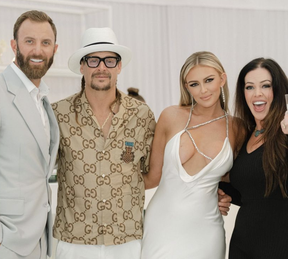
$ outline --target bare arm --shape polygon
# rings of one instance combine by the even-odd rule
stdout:
[[[143,175],[145,183],[145,189],[150,189],[158,186],[159,183],[161,178],[162,172],[163,161],[164,157],[164,153],[166,142],[166,125],[168,125],[166,120],[165,112],[162,112],[162,113],[156,125],[155,133],[154,138],[152,145],[152,147],[150,159],[150,168],[148,173]]]

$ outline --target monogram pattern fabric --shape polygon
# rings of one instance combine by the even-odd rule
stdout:
[[[105,245],[116,245],[142,238],[142,215],[145,195],[144,182],[142,174],[147,172],[151,146],[155,128],[155,120],[154,115],[147,105],[121,93],[121,101],[119,112],[113,116],[110,130],[105,141],[105,139],[84,93],[79,101],[78,112],[78,123],[76,122],[75,111],[73,104],[76,95],[53,104],[53,108],[60,127],[60,145],[58,155],[58,200],[56,216],[53,229],[54,237],[65,242],[78,244]]]

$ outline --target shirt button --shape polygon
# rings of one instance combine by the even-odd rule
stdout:
[[[103,149],[102,153],[105,154],[105,151]]]
[[[108,225],[106,223],[102,225],[105,227]]]
[[[102,174],[103,179],[105,176],[105,174]]]
[[[104,204],[106,201],[106,199],[103,199]]]

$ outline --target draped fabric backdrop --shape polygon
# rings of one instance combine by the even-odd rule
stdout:
[[[2,56],[0,63],[2,69],[12,60],[13,54],[9,46],[12,35],[13,25],[17,17],[26,10],[37,8],[45,11],[53,18],[58,30],[58,39],[59,49],[52,68],[57,72],[50,71],[46,76],[45,80],[51,89],[50,97],[51,103],[76,92],[80,89],[80,78],[70,73],[67,67],[67,61],[71,54],[79,48],[81,36],[85,28],[111,26],[117,35],[120,44],[130,47],[133,52],[133,58],[129,65],[122,70],[118,82],[118,88],[125,92],[130,87],[138,87],[157,118],[158,118],[162,110],[169,105],[178,104],[180,95],[179,88],[179,72],[186,58],[195,51],[207,50],[212,52],[218,56],[227,72],[230,91],[230,107],[233,111],[233,101],[235,84],[239,70],[251,59],[262,56],[274,58],[288,74],[288,50],[287,46],[288,28],[288,10],[286,1],[261,1],[257,0],[235,1],[211,1],[205,0],[200,7],[198,1],[175,1],[167,0],[157,1],[147,0],[148,4],[136,0],[100,1],[94,0],[70,1],[60,0],[56,1],[34,0],[10,0],[8,5],[6,0],[0,0],[0,52],[1,50],[1,41],[6,43],[6,49]],[[110,10],[96,9],[96,5],[109,6]],[[64,70],[59,72],[58,68]]]
[[[252,59],[261,56],[275,59],[288,74],[288,49],[287,45],[288,31],[288,5],[285,0],[229,0],[205,0],[201,1],[193,0],[162,0],[156,1],[128,0],[108,1],[86,0],[79,1],[53,0],[0,0],[0,70],[4,69],[13,59],[13,54],[10,47],[14,22],[21,13],[30,9],[36,9],[45,11],[53,18],[58,30],[58,40],[59,48],[52,68],[45,77],[45,81],[50,87],[49,100],[53,102],[66,97],[80,90],[80,77],[68,71],[67,62],[70,55],[80,47],[80,39],[84,30],[91,27],[100,27],[111,26],[117,35],[119,43],[133,49],[133,58],[129,65],[123,69],[119,77],[118,84],[119,89],[126,92],[128,87],[136,87],[140,89],[140,93],[154,112],[157,119],[165,107],[178,104],[180,95],[179,86],[179,72],[186,58],[194,52],[205,50],[210,51],[217,55],[227,72],[230,92],[230,110],[233,110],[234,89],[238,74],[241,68]],[[146,206],[153,192],[148,192]],[[229,219],[233,219],[235,212],[232,211]],[[227,234],[229,240],[231,228]]]

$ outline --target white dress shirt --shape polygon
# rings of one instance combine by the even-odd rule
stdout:
[[[49,89],[47,85],[41,80],[39,87],[37,88],[27,77],[17,66],[14,62],[11,65],[12,68],[19,77],[27,89],[36,106],[42,121],[47,138],[48,144],[50,143],[50,126],[48,116],[46,111],[43,105],[43,98],[48,95],[49,91]]]

